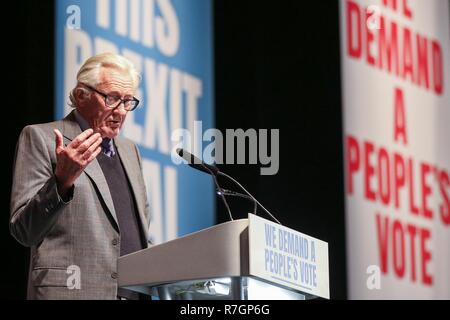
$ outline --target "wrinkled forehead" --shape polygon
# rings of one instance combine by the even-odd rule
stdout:
[[[117,68],[109,67],[102,67],[100,71],[99,78],[99,83],[97,87],[98,89],[107,91],[120,93],[122,95],[134,95],[135,91],[133,79],[130,73],[126,70]]]

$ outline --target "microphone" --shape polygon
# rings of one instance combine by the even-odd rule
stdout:
[[[246,194],[239,193],[237,192],[222,188],[222,191],[217,190],[216,193],[221,196],[222,194],[225,196],[232,196],[246,199],[251,201],[254,203],[254,207],[253,212],[256,216],[257,212],[257,204],[252,197],[251,197]]]
[[[177,154],[182,158],[187,161],[188,165],[196,169],[209,174],[216,175],[220,172],[218,168],[212,165],[207,164],[192,154],[180,148],[176,150]]]
[[[218,171],[218,175],[224,176],[233,182],[237,185],[248,195],[253,199],[253,201],[259,205],[274,221],[281,225],[282,225],[280,221],[271,214],[255,197],[248,191],[236,180],[232,177],[222,172]]]
[[[201,160],[190,153],[182,149],[177,149],[176,151],[178,155],[187,161],[188,165],[196,169],[209,174],[212,175],[218,191],[218,193],[222,198],[228,210],[231,220],[233,220],[229,207],[224,195],[225,193],[219,185],[217,181],[217,176],[223,176],[227,178],[233,182],[238,186],[257,204],[276,222],[281,225],[282,225],[280,221],[271,214],[251,193],[244,188],[239,182],[229,175],[222,172],[216,167],[205,163]]]
[[[218,192],[219,196],[221,191],[225,196],[233,196],[242,198],[250,200],[253,202],[255,201],[249,196],[248,195],[237,192],[223,188],[222,187],[222,191],[217,190],[217,194]]]
[[[182,149],[177,149],[176,151],[178,155],[187,161],[188,165],[196,169],[209,174],[212,176],[217,189],[220,196],[227,210],[230,220],[232,221],[234,220],[232,216],[230,208],[226,199],[224,195],[224,191],[219,184],[216,176],[219,172],[216,166],[209,165],[205,163],[201,160],[192,154]]]

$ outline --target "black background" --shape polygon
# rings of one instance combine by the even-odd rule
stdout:
[[[276,176],[260,176],[258,165],[221,165],[222,170],[235,177],[287,226],[321,239],[329,243],[330,292],[332,300],[347,298],[346,281],[344,205],[340,82],[339,15],[338,1],[215,1],[214,2],[215,84],[216,127],[220,129],[255,128],[280,129],[280,170]],[[10,86],[3,88],[3,142],[4,176],[2,180],[0,233],[1,237],[2,277],[0,294],[2,298],[23,299],[26,294],[28,249],[21,246],[10,236],[8,227],[11,174],[15,145],[21,129],[28,124],[53,121],[54,76],[54,5],[52,1],[11,1],[4,9],[2,50],[6,55],[3,61],[3,74]],[[251,204],[233,199],[231,206],[236,217],[243,217],[251,208]],[[228,218],[221,202],[217,201],[219,223]]]

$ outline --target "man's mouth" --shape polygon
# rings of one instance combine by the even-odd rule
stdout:
[[[111,120],[107,122],[109,125],[115,127],[120,126],[121,122],[120,120]]]

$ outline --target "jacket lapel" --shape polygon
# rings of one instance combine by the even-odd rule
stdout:
[[[140,168],[136,160],[136,151],[128,145],[122,142],[123,140],[119,138],[115,138],[114,141],[118,154],[121,160],[126,174],[130,183],[133,193],[137,207],[140,219],[142,229],[147,240],[149,238],[148,231],[148,223],[147,218],[145,212],[145,199],[142,198],[142,191],[143,185],[139,181],[139,176],[141,173]]]
[[[103,174],[103,172],[96,158],[85,168],[84,172],[93,182],[98,189],[99,195],[104,201],[107,207],[118,228],[118,222],[113,202],[106,179]],[[65,139],[65,145],[69,144],[72,140],[76,138],[82,132],[79,125],[76,121],[72,111],[67,117],[63,119],[63,124],[62,133]]]

